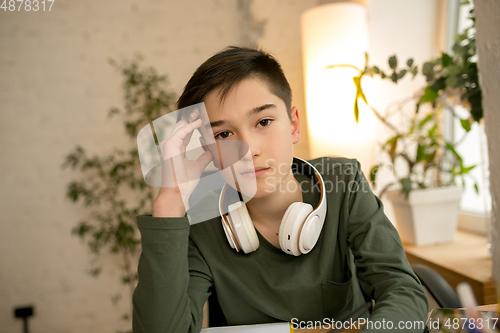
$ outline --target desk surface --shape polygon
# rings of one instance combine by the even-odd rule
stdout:
[[[425,246],[416,246],[404,244],[405,252],[410,263],[418,263],[428,265],[442,275],[454,289],[461,282],[465,281],[471,284],[479,304],[491,304],[496,303],[496,290],[494,281],[492,278],[492,260],[489,256],[488,241],[487,237],[466,232],[458,231],[454,242],[445,244]]]

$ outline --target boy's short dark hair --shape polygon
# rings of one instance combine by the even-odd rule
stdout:
[[[206,95],[215,89],[221,89],[220,97],[222,102],[233,86],[248,78],[254,78],[259,79],[266,83],[271,93],[282,99],[286,107],[288,115],[291,121],[291,103],[292,95],[290,86],[283,72],[279,63],[271,55],[260,50],[242,47],[231,46],[214,55],[204,62],[194,73],[186,85],[182,94],[177,101],[177,108],[180,109],[202,102]]]

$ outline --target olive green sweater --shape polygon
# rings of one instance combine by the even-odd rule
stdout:
[[[327,193],[327,214],[319,240],[310,253],[296,257],[287,254],[274,246],[258,233],[260,247],[250,254],[238,253],[230,247],[223,230],[220,216],[191,226],[187,217],[175,218],[157,218],[149,216],[138,216],[137,220],[142,239],[142,252],[138,268],[138,283],[133,298],[133,329],[135,333],[175,333],[197,332],[201,330],[203,316],[202,309],[212,290],[216,291],[220,306],[229,325],[233,325],[287,321],[306,321],[342,320],[369,298],[376,302],[369,321],[391,321],[396,329],[400,321],[425,321],[428,310],[427,298],[419,281],[412,271],[397,232],[384,213],[382,203],[372,192],[356,160],[324,157],[310,161],[322,175]],[[320,197],[319,190],[308,176],[293,172],[295,178],[301,183],[304,201],[316,207]],[[206,209],[217,209],[218,193],[212,193],[188,211],[201,214]]]

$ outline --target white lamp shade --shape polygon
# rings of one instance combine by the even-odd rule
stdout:
[[[344,68],[324,69],[330,65],[350,64],[362,69],[365,63],[365,54],[368,50],[367,21],[366,7],[360,4],[344,2],[328,4],[312,8],[301,15],[301,23],[306,100],[310,139],[310,150],[312,158],[323,156],[342,156],[359,159],[362,164],[370,162],[372,158],[373,148],[373,136],[376,118],[360,98],[359,124],[355,122],[354,111],[354,104],[356,92],[353,77],[357,75],[357,71],[351,68]],[[363,79],[363,85],[365,93],[369,97],[371,81]]]

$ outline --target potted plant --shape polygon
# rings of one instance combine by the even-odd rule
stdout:
[[[357,122],[359,115],[359,99],[363,100],[375,115],[392,133],[389,139],[381,145],[381,150],[388,159],[389,163],[378,163],[371,169],[370,180],[375,188],[379,171],[385,168],[391,169],[395,180],[386,185],[380,192],[380,196],[385,194],[392,203],[399,232],[403,242],[418,245],[441,243],[453,240],[457,228],[458,204],[461,196],[462,188],[455,185],[459,178],[465,187],[465,178],[476,165],[465,166],[462,158],[455,148],[463,139],[453,142],[442,135],[441,125],[443,113],[448,112],[454,117],[459,119],[466,134],[470,131],[472,123],[481,121],[482,115],[481,98],[476,59],[476,46],[473,26],[456,37],[452,54],[442,53],[440,57],[424,63],[420,71],[412,59],[408,59],[403,69],[398,69],[398,60],[395,55],[388,58],[389,72],[385,72],[376,66],[368,66],[368,55],[363,69],[350,65],[333,65],[326,68],[346,67],[355,68],[359,72],[353,79],[356,89],[356,95],[354,105],[354,115]],[[419,73],[425,77],[426,83],[422,89],[409,98],[385,111],[385,115],[379,112],[367,101],[361,83],[364,76],[378,77],[390,80],[396,84],[408,74],[416,77]],[[460,118],[453,109],[459,104],[465,107],[470,115],[466,118]],[[407,103],[415,103],[414,111],[408,115],[401,106]],[[394,115],[398,115],[399,120],[404,119],[404,127],[392,120]],[[474,181],[475,190],[478,191],[478,184]],[[395,190],[389,190],[394,187],[400,187]]]

